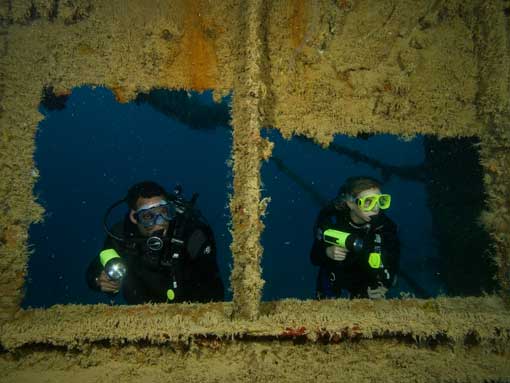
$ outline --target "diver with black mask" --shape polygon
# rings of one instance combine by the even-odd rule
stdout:
[[[198,196],[194,194],[190,202],[182,197],[182,190],[179,186],[170,195],[159,185],[151,181],[145,181],[133,185],[125,198],[113,204],[107,211],[104,218],[104,225],[107,236],[102,251],[91,262],[87,270],[87,282],[90,288],[106,293],[117,294],[121,289],[127,304],[139,304],[149,302],[206,302],[223,300],[224,290],[216,260],[216,249],[213,232],[194,204]],[[107,222],[111,211],[123,203],[127,203],[129,210],[123,221],[110,228]]]

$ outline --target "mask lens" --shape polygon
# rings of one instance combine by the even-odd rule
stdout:
[[[162,224],[164,220],[168,221],[172,219],[174,215],[174,210],[171,204],[169,204],[165,201],[160,204],[161,205],[151,206],[144,208],[140,209],[135,216],[138,222],[142,224],[144,227],[148,227],[152,226],[156,224]]]
[[[379,207],[382,209],[386,209],[390,207],[391,200],[391,196],[388,194],[383,194],[379,196]]]
[[[173,217],[173,210],[170,205],[164,205],[166,206],[161,206],[154,208],[156,213],[157,214],[161,216],[166,220],[171,220]]]
[[[143,224],[149,223],[153,221],[154,220],[156,215],[154,213],[151,209],[147,209],[149,210],[144,210],[139,212],[138,216],[138,220]]]
[[[377,196],[367,196],[362,198],[358,199],[358,204],[361,210],[364,211],[368,211],[372,210],[377,202]]]

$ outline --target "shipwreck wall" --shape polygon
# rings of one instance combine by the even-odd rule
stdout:
[[[222,379],[229,381],[308,381],[312,379],[368,381],[398,381],[408,378],[418,381],[466,381],[501,380],[510,378],[510,323],[508,306],[510,289],[510,220],[508,200],[510,193],[510,65],[510,1],[478,0],[367,1],[345,0],[274,1],[261,0],[212,2],[204,0],[158,1],[112,0],[8,0],[0,2],[0,341],[1,381],[84,380],[110,379],[164,381],[171,379],[210,381]],[[231,202],[234,268],[231,277],[234,295],[233,303],[201,305],[147,305],[132,307],[83,306],[55,306],[47,310],[20,309],[29,250],[28,226],[42,219],[44,213],[32,191],[38,175],[33,159],[36,128],[43,116],[37,111],[44,87],[51,87],[61,96],[84,84],[105,86],[113,90],[119,102],[127,102],[154,88],[213,90],[217,100],[232,91],[233,160],[234,190]],[[261,304],[261,217],[270,201],[261,199],[260,161],[270,157],[273,144],[260,136],[262,126],[276,126],[285,137],[301,133],[326,146],[335,134],[390,133],[406,138],[418,134],[432,134],[440,137],[479,136],[488,210],[480,218],[492,236],[500,295],[474,298],[440,298],[432,300],[342,301],[301,302],[293,300]]]

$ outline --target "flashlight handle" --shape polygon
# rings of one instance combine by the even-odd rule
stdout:
[[[344,248],[357,254],[368,254],[367,262],[372,269],[377,269],[382,267],[381,254],[379,245],[375,246],[370,246],[371,241],[368,241],[359,236],[353,234],[332,229],[326,229],[323,234],[323,239],[325,243]]]
[[[346,248],[346,244],[347,240],[350,235],[350,233],[344,232],[337,230],[332,229],[328,229],[323,232],[323,238],[324,242],[337,246]]]
[[[333,229],[326,229],[323,234],[323,238],[324,242],[333,245],[341,247],[353,252],[359,253],[365,250],[366,241],[365,241],[360,237],[356,235],[350,233],[337,230]]]

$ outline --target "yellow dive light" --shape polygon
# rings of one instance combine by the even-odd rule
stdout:
[[[323,234],[323,238],[324,242],[333,245],[345,248],[350,251],[357,253],[361,253],[364,251],[368,250],[367,248],[369,244],[362,238],[354,234],[337,230],[331,229],[326,229]],[[381,253],[373,251],[369,253],[368,262],[370,267],[375,269],[380,268],[382,264],[381,259]]]

